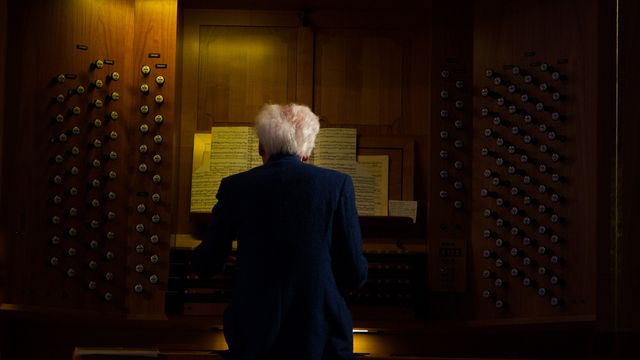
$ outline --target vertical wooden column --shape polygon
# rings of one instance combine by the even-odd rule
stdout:
[[[131,250],[127,260],[127,289],[143,289],[141,294],[132,293],[127,298],[127,310],[130,318],[146,318],[148,314],[155,314],[162,318],[164,311],[164,294],[167,289],[171,227],[171,209],[173,134],[175,117],[177,1],[164,1],[136,0],[133,39],[130,62],[132,108],[129,131],[129,152],[128,165],[131,180],[128,188],[130,215],[128,222],[129,233],[128,246]],[[149,91],[145,94],[140,88],[146,85]],[[141,146],[148,148],[146,153],[141,152]],[[144,73],[142,69],[146,66],[150,72]],[[141,171],[141,166],[147,166],[146,172]],[[136,272],[141,267],[145,269],[141,272]],[[144,113],[143,106],[149,111]],[[146,126],[147,132],[141,130]]]
[[[0,99],[5,99],[6,77],[5,75],[7,59],[8,10],[7,0],[0,0],[0,31]],[[4,239],[8,238],[7,229],[4,228],[0,230],[0,263],[6,264],[8,251],[6,243]],[[4,133],[5,115],[5,100],[0,100],[0,128]],[[0,190],[2,187],[3,159],[3,150],[4,142],[2,137],[0,135]],[[0,271],[0,281],[5,281],[8,272],[5,268]],[[5,292],[6,291],[0,290],[0,303],[4,302]],[[0,204],[2,203],[3,199],[1,189],[0,191]]]
[[[473,109],[472,96],[475,89],[473,82],[473,1],[456,1],[452,2],[434,1],[432,14],[431,86],[429,120],[430,129],[429,140],[430,158],[429,170],[427,239],[429,256],[429,284],[430,296],[441,305],[431,308],[431,316],[435,318],[466,318],[468,306],[464,302],[467,289],[467,264],[472,263],[473,258],[467,256],[467,243],[471,233],[472,199],[473,185],[471,181],[473,138]],[[445,307],[447,311],[441,311],[441,307]]]
[[[636,240],[640,232],[640,224],[637,220],[640,216],[640,209],[637,205],[640,200],[640,188],[636,180],[640,175],[640,169],[637,164],[637,160],[640,156],[640,148],[637,141],[640,137],[640,128],[638,124],[637,107],[638,85],[640,81],[640,73],[636,70],[640,53],[640,44],[637,35],[640,26],[636,20],[640,11],[640,4],[634,1],[622,0],[619,2],[619,18],[618,27],[619,35],[618,106],[618,135],[616,141],[618,156],[617,175],[621,177],[620,184],[622,189],[617,194],[614,204],[618,204],[614,211],[621,212],[621,223],[616,224],[615,230],[622,239],[614,249],[614,259],[618,259],[612,266],[612,270],[617,274],[613,301],[615,312],[611,315],[617,319],[617,329],[626,332],[638,332],[640,328],[640,313],[636,304],[640,287],[640,278],[636,256],[640,251],[640,243]]]

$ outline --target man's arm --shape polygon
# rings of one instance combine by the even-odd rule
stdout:
[[[341,192],[333,223],[331,252],[333,273],[337,283],[338,287],[341,291],[353,291],[362,287],[366,282],[368,271],[368,264],[362,253],[362,241],[355,201],[355,194],[353,184],[351,178],[347,176],[342,186]]]
[[[207,227],[202,241],[193,252],[191,258],[191,268],[198,276],[205,277],[210,277],[222,272],[225,267],[226,261],[232,249],[232,243],[236,236],[236,227],[232,222],[231,200],[226,191],[225,181],[224,178],[220,185],[217,196],[219,202],[212,208],[213,220]]]

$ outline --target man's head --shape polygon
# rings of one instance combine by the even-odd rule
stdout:
[[[319,119],[307,106],[290,103],[284,106],[273,104],[265,105],[257,116],[255,122],[255,130],[260,141],[260,154],[265,162],[270,156],[280,154],[293,155],[298,157],[305,161],[310,156],[315,144],[315,139],[320,127],[319,123]]]

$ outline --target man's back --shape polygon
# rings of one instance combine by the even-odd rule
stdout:
[[[343,174],[305,164],[293,156],[274,156],[265,165],[223,180],[218,194],[219,202],[213,210],[214,220],[203,242],[225,243],[238,239],[237,261],[232,299],[224,320],[225,334],[230,350],[226,357],[236,359],[276,358],[283,359],[339,359],[352,357],[352,325],[351,318],[339,291],[352,291],[363,285],[367,274],[367,264],[361,252],[361,240],[351,178]]]

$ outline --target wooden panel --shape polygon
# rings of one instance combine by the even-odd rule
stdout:
[[[570,1],[555,2],[555,12],[547,12],[543,2],[514,3],[504,1],[489,7],[475,3],[474,100],[473,188],[472,229],[469,252],[472,270],[470,291],[475,319],[501,319],[557,317],[559,322],[564,317],[595,316],[598,297],[599,272],[609,272],[596,260],[600,244],[608,244],[609,239],[600,237],[609,225],[608,204],[601,201],[600,194],[609,192],[609,180],[602,181],[610,166],[608,152],[609,130],[613,118],[599,115],[612,113],[612,107],[600,108],[598,93],[606,94],[613,90],[600,76],[602,68],[607,68],[599,56],[598,32],[603,25],[599,24],[597,1],[582,2],[580,6]],[[511,93],[507,90],[510,83],[546,106],[537,110],[534,102],[521,102],[522,91]],[[553,101],[550,91],[540,91],[541,83],[547,83],[566,97],[566,101]],[[542,266],[553,270],[553,274],[566,281],[564,285],[553,285],[549,274],[541,276],[539,270]],[[527,184],[521,174],[510,175],[506,169],[511,164],[538,181]],[[545,71],[540,65],[545,62],[565,77],[566,81],[552,79],[552,71]],[[538,81],[527,83],[522,73],[516,75],[511,69],[517,65]],[[484,73],[490,68],[499,74],[500,86]],[[565,177],[567,182],[553,182],[552,172]],[[538,282],[529,288],[523,285],[524,276]],[[564,300],[565,306],[551,306],[552,297]],[[497,299],[510,304],[508,309],[496,309]],[[495,286],[496,278],[509,282],[509,288]],[[526,226],[522,216],[529,216],[539,223]],[[552,152],[567,158],[565,162],[552,160]],[[539,296],[541,287],[553,291],[553,295]],[[539,202],[529,205],[524,202],[524,194]],[[481,296],[485,289],[496,296],[485,300]],[[566,121],[552,119],[554,111],[566,117]],[[566,243],[552,243],[553,235],[566,239]],[[497,268],[496,259],[508,261],[510,265]],[[558,264],[551,263],[553,254],[566,261]],[[552,223],[553,214],[563,218],[567,222]],[[510,104],[525,112],[513,113],[507,110]],[[496,97],[502,97],[510,103],[500,107]],[[496,217],[507,221],[508,225],[499,228]],[[552,229],[553,233],[540,233],[540,225]],[[559,196],[567,202],[553,202],[552,193]],[[530,123],[524,122],[526,113],[537,119]],[[526,193],[512,195],[512,187],[517,187]],[[509,246],[497,247],[496,239],[508,242]],[[491,93],[484,98],[479,90],[486,87]],[[510,163],[502,166],[496,162],[498,156]],[[537,161],[522,162],[523,153]],[[492,193],[485,198],[480,195],[484,187]],[[479,155],[485,146],[491,153],[485,157]],[[523,262],[525,255],[535,262],[528,266]],[[547,134],[553,131],[559,135],[554,142]],[[511,154],[507,151],[509,145],[515,146],[518,152]],[[545,165],[554,171],[540,172],[540,165]],[[542,144],[554,149],[543,153],[540,149]],[[493,257],[485,259],[482,252],[488,249]],[[546,193],[541,193],[540,184],[552,189]],[[540,245],[553,251],[539,254]],[[496,196],[507,201],[502,207],[496,201]],[[483,278],[485,269],[493,273],[489,279]],[[553,209],[541,214],[539,205]],[[525,211],[512,216],[512,207]],[[525,236],[537,241],[527,246]],[[480,114],[484,107],[490,112],[487,117]],[[485,128],[498,134],[485,136]],[[494,123],[494,116],[499,116],[504,122]],[[483,217],[485,209],[496,215]],[[505,146],[499,146],[498,137],[506,141]],[[538,141],[526,142],[525,134]],[[513,132],[514,125],[525,132]],[[540,130],[543,124],[553,129]],[[484,238],[485,231],[489,231],[490,237]],[[514,278],[510,271],[519,271]],[[496,186],[491,182],[502,181]],[[520,231],[512,232],[516,226]]]
[[[0,0],[0,29],[0,99],[5,99],[5,95],[6,77],[5,73],[7,60],[7,55],[6,48],[7,44],[8,22],[7,20],[8,8],[7,0]],[[7,258],[9,251],[8,238],[9,237],[8,228],[4,226],[0,226],[3,229],[0,229],[0,263],[5,264],[9,263]],[[0,136],[0,204],[3,203],[2,191],[3,165],[3,136]],[[5,114],[5,102],[0,100],[0,128],[5,134],[4,126],[6,117]],[[0,270],[0,281],[6,281],[7,271],[4,267]],[[0,290],[0,303],[5,302],[5,292]],[[0,210],[0,215],[3,213]]]
[[[640,251],[640,244],[637,240],[637,236],[640,232],[640,210],[636,205],[640,200],[640,190],[635,179],[640,178],[640,170],[636,161],[640,155],[640,148],[637,141],[640,137],[640,129],[636,119],[637,108],[634,104],[638,93],[639,73],[633,70],[640,59],[640,44],[637,36],[640,25],[637,21],[640,10],[640,3],[633,1],[619,1],[619,71],[619,87],[618,140],[615,145],[619,152],[616,170],[619,177],[614,185],[617,189],[612,207],[618,215],[613,230],[618,240],[614,249],[614,257],[618,260],[612,268],[614,272],[615,300],[612,317],[617,320],[616,328],[624,332],[640,332],[640,309],[636,306],[640,288],[640,274],[638,270],[637,255]]]
[[[266,103],[287,103],[296,101],[296,75],[298,70],[296,65],[297,45],[297,28],[263,27],[243,27],[201,26],[200,39],[198,95],[198,128],[204,130],[217,123],[251,123],[262,106]]]
[[[189,210],[191,175],[191,163],[193,151],[193,134],[198,131],[209,132],[212,126],[246,125],[251,126],[258,111],[266,102],[285,103],[291,101],[311,106],[313,70],[313,29],[303,27],[296,11],[245,11],[223,10],[197,10],[185,9],[184,16],[183,62],[180,118],[176,130],[179,134],[179,155],[174,164],[174,171],[181,185],[174,188],[176,196],[171,218],[175,221],[172,233],[200,236],[202,229],[189,221]],[[202,48],[217,49],[223,42],[231,47],[214,52],[200,53],[202,39]],[[208,73],[220,77],[221,81],[213,81],[203,75],[201,66],[206,66]],[[245,59],[243,65],[231,56],[241,56]],[[216,89],[216,84],[220,84],[224,91]],[[254,46],[261,40],[260,47]]]
[[[36,4],[11,3],[8,10],[13,36],[8,44],[13,53],[6,66],[16,70],[8,74],[7,82],[12,84],[15,97],[7,114],[9,118],[25,120],[4,123],[3,139],[9,152],[4,153],[2,191],[2,228],[10,231],[10,236],[0,239],[15,261],[6,265],[14,275],[9,279],[7,301],[13,303],[104,312],[146,314],[163,312],[164,294],[160,291],[168,272],[169,209],[171,166],[171,136],[172,106],[169,101],[162,106],[166,120],[165,127],[151,128],[153,135],[162,134],[167,141],[164,147],[151,148],[152,154],[161,154],[164,162],[163,168],[154,167],[143,177],[137,170],[139,163],[152,163],[149,158],[127,157],[138,153],[141,120],[139,106],[154,98],[139,99],[142,80],[141,65],[132,59],[133,47],[137,47],[136,55],[143,59],[150,52],[163,53],[162,62],[169,65],[164,75],[168,82],[162,91],[152,87],[152,96],[162,94],[168,99],[174,97],[171,84],[174,80],[176,2],[165,2],[159,7],[145,1],[122,1],[40,1]],[[162,221],[157,226],[161,241],[154,245],[145,237],[146,253],[138,256],[157,254],[161,261],[155,268],[148,260],[139,262],[130,258],[136,245],[141,244],[133,225],[133,207],[147,201],[148,212],[145,221],[148,231],[155,229],[150,220],[152,214],[160,214]],[[138,305],[127,304],[125,298],[133,293],[133,264],[145,262],[144,292],[137,297]],[[150,193],[160,192],[167,202],[154,205],[147,196],[143,202],[128,195],[139,191],[138,185]],[[162,174],[165,182],[157,186],[150,180],[154,174]],[[154,273],[160,278],[160,286],[150,286],[148,279]],[[55,256],[60,262],[55,266],[46,266],[45,262]],[[158,23],[163,30],[155,33],[146,30]],[[67,78],[63,83],[51,81],[61,73]],[[101,301],[106,292],[113,295],[113,301]],[[97,286],[95,290],[84,290],[92,280]],[[114,91],[121,95],[116,101],[108,98]],[[75,270],[75,276],[60,276],[70,269]],[[107,272],[113,274],[113,281],[102,280]],[[61,103],[50,101],[58,95],[65,97]],[[97,79],[103,82],[102,88],[91,86]],[[109,252],[115,254],[111,262],[103,256]],[[110,232],[116,235],[112,242],[104,236]],[[59,239],[59,244],[46,243],[55,236]],[[97,60],[103,61],[104,67],[91,66]],[[118,114],[117,120],[107,118],[112,111]],[[134,43],[135,33],[141,34],[140,43]],[[56,196],[60,197],[60,204],[49,203]],[[160,48],[162,40],[173,48]],[[60,114],[63,122],[50,121]],[[69,111],[78,106],[79,113],[74,115]],[[81,85],[85,93],[73,93]],[[67,251],[72,248],[77,251],[74,257]],[[68,235],[71,228],[78,233],[74,236]],[[59,225],[52,222],[55,216],[59,218]],[[88,146],[98,140],[101,146]],[[115,194],[115,199],[109,200],[109,193]],[[95,270],[88,266],[95,261]],[[102,107],[94,104],[102,100]],[[113,171],[115,180],[108,176]],[[164,23],[158,16],[164,14]]]
[[[130,318],[152,314],[164,314],[164,294],[167,289],[170,259],[169,254],[171,227],[171,206],[174,141],[173,133],[175,128],[176,52],[177,1],[158,2],[149,0],[135,2],[136,15],[134,19],[135,35],[131,41],[133,47],[130,54],[130,70],[126,72],[131,78],[133,112],[127,126],[129,153],[126,160],[129,172],[127,179],[130,183],[127,188],[128,200],[127,228],[129,234],[127,264],[127,290],[142,286],[144,290],[142,294],[130,293],[127,297],[126,308]],[[143,83],[149,85],[149,93],[145,94],[138,90]],[[145,174],[137,170],[140,164],[147,164],[148,170]],[[148,75],[143,74],[141,68],[146,65],[152,69]],[[139,109],[144,105],[149,106],[149,114],[143,114]],[[149,127],[148,133],[143,133],[138,129],[143,124]],[[138,149],[142,144],[149,148],[145,155]],[[164,97],[164,102],[158,104],[154,98],[159,95]],[[134,269],[141,264],[145,270],[138,274]],[[140,223],[146,227],[142,232],[135,230]],[[156,194],[160,196],[160,202],[153,201],[151,197]],[[156,275],[159,279],[155,285],[149,279]],[[158,236],[159,243],[152,243],[152,236]],[[165,80],[161,85],[156,80],[159,75]],[[144,213],[136,210],[142,204],[145,208]],[[152,159],[159,155],[161,160],[158,164]],[[144,251],[134,251],[140,245],[144,246]],[[160,176],[160,183],[154,182],[154,176]],[[152,256],[157,256],[160,260],[154,264]],[[163,137],[160,143],[155,142],[157,136]],[[157,121],[156,116],[162,116],[163,122]],[[154,216],[159,217],[159,223],[154,223]],[[153,57],[149,54],[156,54],[160,57]]]
[[[429,241],[439,244],[441,239],[452,239],[465,238],[470,235],[471,181],[473,130],[472,116],[473,112],[472,95],[474,90],[473,79],[473,25],[472,1],[434,2],[432,28],[432,49],[430,81],[431,85],[429,116],[430,135],[429,150],[429,207],[427,231]],[[449,24],[454,23],[461,27],[458,31],[450,31]],[[444,198],[441,197],[443,190],[448,195]]]
[[[3,163],[3,214],[7,214],[3,226],[12,230],[12,237],[1,240],[11,242],[12,257],[21,261],[9,264],[13,271],[10,301],[17,303],[110,311],[124,311],[124,272],[126,240],[126,218],[124,213],[116,210],[126,207],[126,195],[111,202],[102,199],[102,195],[112,191],[119,193],[116,187],[101,177],[112,170],[124,177],[125,167],[122,161],[107,162],[101,157],[111,151],[125,155],[124,141],[106,142],[103,136],[114,130],[122,137],[124,123],[103,121],[108,110],[125,114],[131,102],[125,97],[124,82],[107,82],[106,77],[112,71],[125,73],[125,47],[112,47],[107,43],[111,39],[122,38],[132,17],[118,14],[132,14],[132,5],[124,1],[108,4],[112,12],[104,12],[105,2],[89,3],[74,1],[61,3],[42,2],[28,11],[13,2],[8,11],[16,16],[9,25],[17,36],[10,41],[15,54],[8,66],[15,69],[7,80],[14,85],[15,99],[10,110],[10,118],[31,120],[10,122],[3,133],[5,141],[11,141],[10,153],[5,154],[12,161]],[[101,110],[88,105],[98,99],[103,100],[113,90],[123,95],[119,102],[106,102]],[[107,65],[101,70],[91,70],[89,65],[97,59],[113,59],[113,65]],[[99,236],[108,230],[121,235],[119,242],[104,242]],[[100,217],[112,210],[125,222],[108,223]],[[111,251],[120,257],[114,263],[101,262],[100,253]],[[94,31],[83,31],[83,21],[91,24],[112,23],[112,27],[96,27]],[[81,285],[92,280],[101,285],[97,291],[84,291]],[[100,293],[112,292],[115,300],[106,304],[98,301]],[[115,282],[100,281],[99,275],[109,271],[115,275]],[[51,79],[59,74],[71,74],[63,84],[52,83]],[[85,94],[69,96],[67,91],[81,85],[86,89]],[[59,276],[70,267],[76,270],[77,275],[69,280]],[[98,130],[87,127],[96,117],[106,123]],[[82,266],[90,261],[96,261],[99,265],[95,271],[85,271]],[[106,83],[103,89],[92,89],[89,84],[99,78]],[[105,143],[101,149],[90,149],[86,145],[96,139]],[[46,267],[45,261],[55,256],[61,261],[57,267]],[[53,236],[60,237],[60,245],[50,247],[45,241]],[[91,240],[99,240],[99,248],[92,251],[84,250]],[[103,206],[97,210],[85,206],[94,198]],[[96,170],[86,166],[95,159],[99,159],[102,168]],[[46,204],[56,194],[64,201],[59,205]],[[73,257],[64,257],[63,252],[72,247],[79,253]],[[53,103],[49,100],[59,94],[66,98],[62,104]],[[62,133],[68,138],[66,142],[50,143],[50,138],[59,138]],[[86,188],[94,178],[102,183],[98,189]],[[53,226],[46,223],[55,216],[60,216],[61,224]],[[78,216],[64,216],[64,210],[78,209]],[[66,113],[77,105],[81,111],[77,117]],[[64,123],[49,122],[58,113],[64,117]],[[76,237],[62,235],[71,228],[79,230]],[[95,230],[84,226],[94,219],[100,226]],[[47,184],[56,175],[61,176],[62,184]],[[79,190],[76,197],[63,194],[73,187]],[[79,171],[76,177],[64,173],[76,166]],[[63,159],[62,164],[48,163],[58,155]],[[67,154],[73,147],[80,149],[77,156]],[[74,126],[81,131],[76,137],[69,132]],[[37,60],[51,53],[46,63]],[[46,41],[38,41],[43,34],[48,34]],[[87,50],[77,49],[77,45],[87,45]],[[9,200],[13,207],[4,206]]]
[[[390,126],[402,116],[403,58],[403,47],[399,41],[400,34],[386,31],[342,29],[316,29],[315,95],[314,110],[331,126],[343,124],[354,125],[377,125]]]

